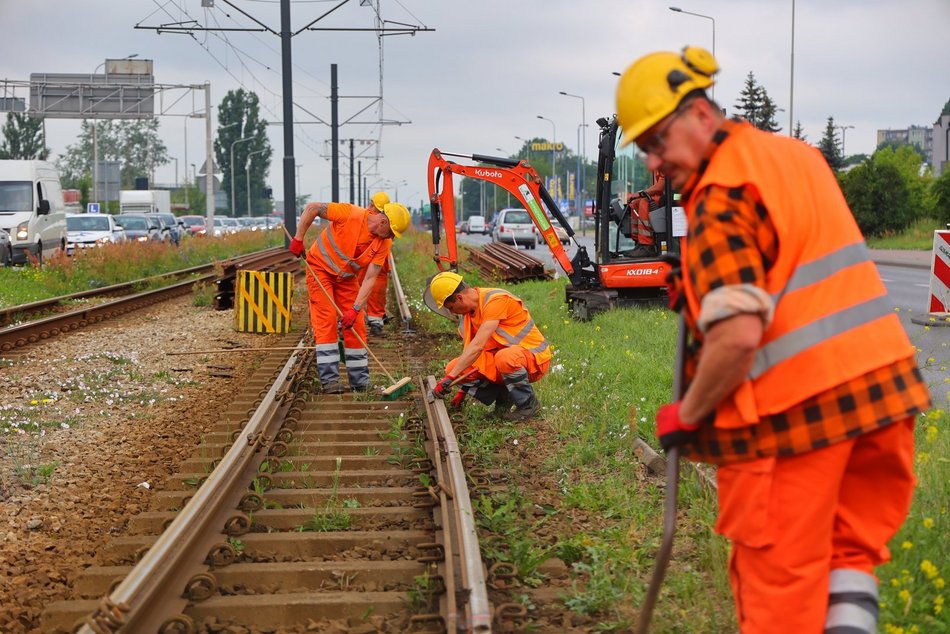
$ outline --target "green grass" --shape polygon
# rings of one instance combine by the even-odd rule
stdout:
[[[905,232],[900,234],[866,239],[870,249],[889,249],[922,250],[930,251],[933,247],[933,231],[939,229],[945,229],[944,224],[930,218],[917,219]]]
[[[196,238],[184,241],[180,247],[168,245],[143,245],[135,243],[124,243],[96,249],[81,250],[76,256],[61,255],[47,260],[43,267],[29,266],[0,268],[0,308],[146,278],[165,273],[223,260],[236,255],[248,253],[283,244],[283,234],[277,231],[265,232],[244,232],[212,240]]]

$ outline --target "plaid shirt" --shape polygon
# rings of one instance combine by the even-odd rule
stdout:
[[[763,417],[758,424],[734,429],[718,429],[709,424],[701,425],[696,444],[685,448],[690,459],[717,464],[724,464],[772,456],[789,456],[814,450],[882,427],[925,411],[931,406],[929,394],[913,356],[874,370],[807,399],[784,412]],[[730,188],[711,185],[698,192],[690,212],[688,230],[689,247],[684,265],[700,301],[708,292],[727,285],[750,284],[766,289],[766,273],[775,262],[778,250],[777,233],[756,189],[749,186]],[[708,165],[713,154],[739,122],[725,121],[716,134],[697,171],[686,185],[683,198],[687,199]],[[685,364],[687,382],[694,376],[703,338],[696,325],[697,316],[686,311],[686,320],[692,335]]]

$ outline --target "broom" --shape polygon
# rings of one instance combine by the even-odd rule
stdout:
[[[394,400],[412,389],[411,378],[407,376],[402,378],[397,381],[372,351],[359,333],[353,330],[353,334],[364,347],[372,358],[376,362],[392,384],[382,391],[382,400]],[[336,311],[339,318],[344,317],[342,312],[315,273],[307,260],[304,256],[301,259],[308,271],[327,299]],[[284,232],[291,241],[293,239],[286,227],[282,226]]]

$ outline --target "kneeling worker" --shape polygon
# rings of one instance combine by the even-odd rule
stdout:
[[[533,417],[541,408],[531,384],[547,374],[552,354],[549,345],[521,300],[503,289],[469,287],[458,273],[442,272],[432,278],[429,289],[436,304],[462,317],[459,330],[465,345],[460,356],[448,363],[445,376],[432,392],[438,399],[447,396],[453,382],[462,377],[459,392],[453,400],[453,405],[459,405],[465,394],[470,394],[485,405],[495,403],[494,413],[510,420],[526,420]]]
[[[366,391],[369,381],[368,358],[366,349],[360,341],[366,338],[365,323],[360,313],[389,254],[393,238],[398,238],[408,228],[410,217],[405,207],[397,203],[386,204],[382,213],[371,212],[367,209],[350,204],[332,203],[309,203],[300,218],[296,233],[288,248],[296,256],[304,255],[304,236],[317,216],[331,222],[306,253],[307,261],[319,280],[319,284],[309,274],[307,279],[311,323],[315,342],[318,374],[325,393],[341,393],[343,389],[339,382],[338,317],[336,307],[343,311],[342,322],[346,365],[350,388],[355,391]],[[366,272],[363,281],[358,283],[358,273],[365,268]],[[332,304],[320,286],[333,298]]]

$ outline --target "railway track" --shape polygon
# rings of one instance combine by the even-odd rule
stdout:
[[[274,248],[231,259],[217,265],[211,264],[174,272],[166,275],[43,300],[23,305],[0,309],[0,324],[14,324],[0,330],[0,352],[6,352],[108,319],[192,292],[195,283],[213,284],[216,288],[216,303],[228,308],[229,296],[233,296],[234,280],[237,270],[244,269],[283,271],[298,270],[298,263],[281,248]],[[105,299],[103,302],[71,310],[67,307],[79,300]],[[151,290],[135,292],[142,287],[180,278],[188,278]]]
[[[450,420],[442,401],[424,397],[436,379],[416,377],[413,392],[399,401],[379,401],[374,393],[323,396],[314,385],[314,352],[299,335],[285,337],[287,345],[303,347],[299,352],[275,351],[265,355],[255,373],[165,489],[154,493],[152,509],[131,519],[126,533],[101,546],[98,565],[87,569],[74,586],[75,598],[48,605],[43,615],[44,632],[175,632],[232,631],[266,632],[329,631],[367,634],[371,632],[491,632],[492,617],[464,469]],[[418,365],[401,342],[372,340],[375,354],[396,375],[411,374]],[[393,285],[402,313],[408,310],[397,278]]]

